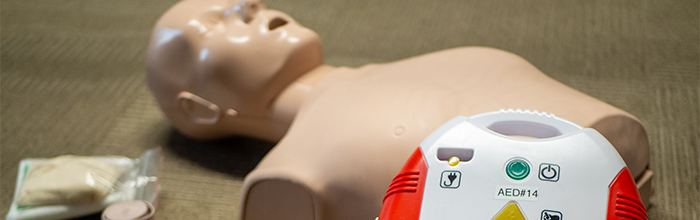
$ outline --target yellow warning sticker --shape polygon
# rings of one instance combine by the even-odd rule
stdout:
[[[491,219],[494,220],[526,220],[525,216],[522,213],[519,207],[516,202],[512,201],[508,203]]]

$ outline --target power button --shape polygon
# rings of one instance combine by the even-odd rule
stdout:
[[[516,159],[511,159],[506,165],[506,169],[505,169],[507,176],[514,180],[522,180],[526,178],[527,178],[530,173],[530,166],[528,162],[523,159],[519,158],[514,158]]]
[[[560,173],[560,169],[559,165],[556,164],[542,163],[539,168],[539,179],[543,181],[557,182],[559,179]]]

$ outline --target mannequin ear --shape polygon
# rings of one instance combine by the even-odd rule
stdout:
[[[207,125],[216,123],[222,115],[219,106],[207,100],[200,97],[189,92],[183,91],[177,97],[177,106],[181,114],[189,118],[194,123]]]

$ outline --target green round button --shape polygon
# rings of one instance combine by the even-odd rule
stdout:
[[[521,159],[514,159],[509,162],[506,167],[506,174],[512,179],[516,180],[520,180],[524,179],[529,175],[530,171],[530,167],[527,162]]]

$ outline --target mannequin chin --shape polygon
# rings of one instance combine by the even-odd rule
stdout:
[[[642,188],[645,202],[650,194],[649,147],[645,131],[640,121],[630,114],[551,79],[521,57],[505,51],[490,48],[470,47],[445,50],[384,64],[372,64],[357,68],[323,66],[321,43],[317,34],[299,25],[285,13],[267,9],[259,1],[184,0],[163,15],[155,27],[147,59],[147,82],[162,109],[172,124],[182,133],[195,139],[209,139],[238,135],[251,136],[279,143],[245,179],[241,214],[243,219],[312,219],[373,219],[379,212],[386,188],[409,156],[425,137],[446,121],[458,115],[468,116],[504,108],[518,108],[546,111],[585,127],[593,127],[613,143]]]

